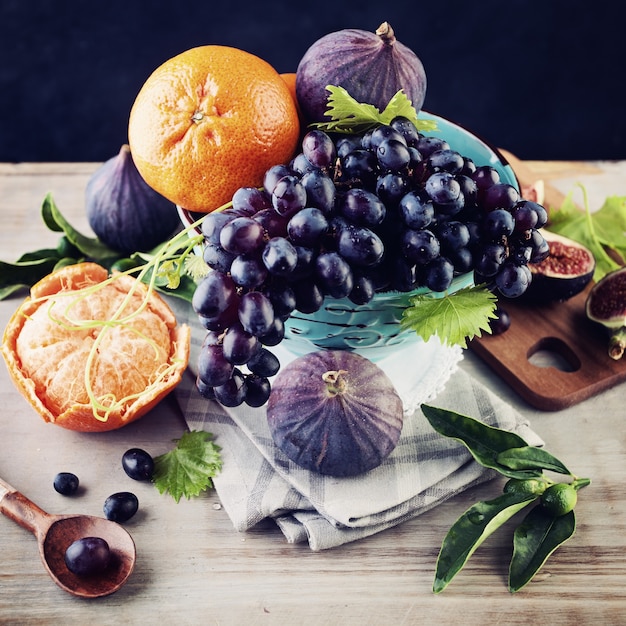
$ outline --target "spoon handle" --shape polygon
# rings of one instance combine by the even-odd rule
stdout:
[[[37,536],[43,535],[52,521],[52,517],[14,488],[0,478],[0,512]]]

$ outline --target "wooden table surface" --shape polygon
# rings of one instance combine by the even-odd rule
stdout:
[[[133,490],[140,499],[140,512],[126,524],[137,544],[137,566],[127,585],[111,596],[94,601],[74,598],[57,587],[43,570],[34,537],[5,517],[0,518],[0,624],[167,624],[468,624],[626,624],[626,468],[625,389],[623,384],[568,409],[548,414],[529,407],[470,351],[460,366],[481,380],[528,417],[550,451],[581,475],[591,477],[593,484],[581,492],[577,509],[578,527],[575,536],[552,556],[535,580],[516,595],[506,589],[511,530],[495,533],[483,544],[443,594],[434,596],[431,589],[438,548],[450,524],[474,501],[496,495],[502,486],[492,482],[464,493],[413,520],[368,539],[328,551],[313,552],[305,545],[288,545],[272,522],[245,533],[235,532],[214,491],[178,504],[148,484],[131,482],[120,467],[121,456],[129,447],[142,447],[157,455],[168,450],[186,427],[171,398],[164,400],[151,414],[119,431],[96,435],[70,432],[44,423],[14,388],[2,363],[0,367],[0,476],[49,512],[102,514],[102,501],[114,491]],[[13,262],[23,252],[56,245],[57,236],[46,229],[39,216],[44,194],[51,191],[61,211],[75,227],[88,233],[83,200],[85,183],[98,164],[0,164],[0,259]],[[553,184],[558,193],[566,193],[578,181],[586,183],[593,208],[598,208],[607,194],[626,195],[626,162],[561,163],[523,163],[528,172]],[[85,490],[71,499],[55,493],[51,481],[58,471],[75,471]],[[0,301],[0,323],[3,329],[22,297]]]

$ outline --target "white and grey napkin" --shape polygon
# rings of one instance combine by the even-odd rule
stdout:
[[[175,394],[189,429],[210,431],[221,448],[223,468],[213,482],[219,498],[236,529],[244,532],[268,517],[274,519],[289,543],[308,541],[311,550],[323,550],[366,537],[419,515],[464,490],[494,477],[495,473],[477,464],[463,445],[440,435],[433,430],[419,409],[419,404],[426,402],[480,419],[488,424],[516,432],[532,445],[542,445],[541,440],[521,415],[484,386],[457,367],[461,354],[457,348],[441,348],[430,366],[403,360],[404,368],[413,372],[412,377],[406,377],[399,392],[405,402],[405,420],[398,445],[381,466],[363,475],[349,478],[327,477],[301,468],[288,459],[273,443],[265,416],[265,409],[247,407],[225,408],[200,396],[195,387],[195,367],[198,351],[205,333],[190,307],[179,302],[171,302],[179,321],[189,323],[192,328],[192,349],[189,367]]]

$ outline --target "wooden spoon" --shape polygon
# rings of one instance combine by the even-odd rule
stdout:
[[[100,517],[85,515],[50,515],[44,511],[0,478],[0,512],[34,534],[38,541],[40,555],[45,566],[53,580],[64,590],[76,596],[91,598],[106,596],[118,590],[126,581],[133,570],[136,558],[135,544],[129,533],[117,523]],[[84,537],[100,537],[108,543],[111,553],[111,563],[102,575],[86,576],[79,576],[70,571],[65,564],[65,552],[73,542]]]

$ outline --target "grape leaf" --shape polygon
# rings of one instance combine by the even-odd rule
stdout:
[[[594,278],[596,282],[608,273],[619,268],[620,264],[613,257],[626,257],[626,197],[611,197],[606,199],[602,207],[597,211],[591,212],[589,208],[585,186],[579,185],[583,192],[585,210],[581,211],[574,202],[572,191],[565,199],[560,207],[550,212],[550,219],[549,230],[578,242],[588,248],[595,257],[596,263]],[[612,257],[608,252],[614,253]]]
[[[312,125],[327,132],[350,133],[362,133],[377,125],[388,124],[397,116],[402,116],[412,121],[419,131],[431,131],[436,130],[436,122],[429,120],[418,119],[418,113],[402,90],[398,91],[391,99],[382,112],[372,105],[358,102],[342,87],[329,85],[325,88],[329,93],[326,115],[331,118],[331,122],[320,122]]]
[[[212,479],[221,469],[222,465],[220,449],[212,440],[212,434],[204,431],[191,431],[184,433],[180,439],[175,440],[177,444],[174,449],[154,459],[155,467],[153,482],[161,494],[168,492],[177,503],[183,495],[187,500],[213,486]]]
[[[425,342],[436,334],[443,343],[449,345],[458,344],[466,348],[468,339],[481,335],[481,331],[490,332],[489,319],[495,318],[496,296],[484,286],[474,286],[465,288],[451,294],[435,297],[429,294],[415,296],[411,301],[411,305],[404,310],[401,322],[403,327],[413,329]]]

